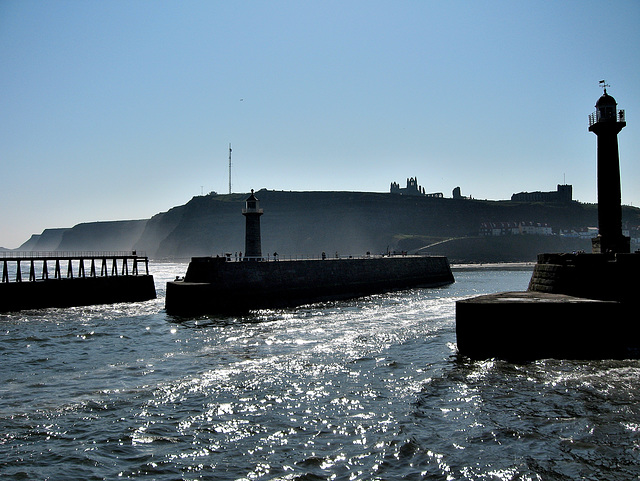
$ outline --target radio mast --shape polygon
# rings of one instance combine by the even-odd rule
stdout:
[[[232,153],[231,143],[229,143],[229,186],[228,184],[229,190],[229,194],[233,193],[232,192],[232,179],[231,175],[232,165],[231,153]]]

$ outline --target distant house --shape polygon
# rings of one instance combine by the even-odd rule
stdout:
[[[520,222],[518,226],[520,234],[545,235],[553,235],[553,233],[550,225],[546,223],[526,222]]]
[[[559,235],[564,237],[579,238],[589,239],[598,236],[598,227],[585,227],[584,228],[574,229],[564,229],[560,230]]]
[[[393,181],[390,186],[390,193],[394,194],[414,196],[420,196],[436,198],[442,198],[444,194],[440,193],[426,193],[424,188],[418,185],[417,177],[413,177],[411,178],[407,178],[406,188],[401,188],[399,184]]]
[[[581,238],[590,238],[597,237],[599,232],[597,227],[583,227],[585,228],[571,229],[563,229],[559,231],[559,235],[564,237]],[[631,243],[640,244],[640,226],[633,226],[628,223],[624,223],[622,227],[622,236],[630,237]]]
[[[479,235],[482,236],[495,236],[518,235],[543,235],[548,236],[553,235],[552,229],[550,225],[546,223],[530,222],[489,222],[480,224]]]
[[[635,244],[640,244],[640,226],[636,225],[634,226],[629,224],[625,222],[622,227],[622,234],[625,236],[630,237],[631,242]]]
[[[549,192],[524,192],[516,193],[511,196],[511,201],[524,202],[572,202],[572,185],[564,184],[566,185],[557,185],[557,190]]]
[[[485,223],[481,223],[479,233],[482,236],[499,236],[519,234],[519,231],[517,223],[511,222],[489,222]]]

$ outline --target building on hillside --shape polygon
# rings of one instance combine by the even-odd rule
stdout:
[[[516,193],[511,196],[511,201],[524,202],[560,202],[567,203],[572,201],[572,185],[567,184],[561,185],[559,184],[556,191],[546,192],[524,192]]]
[[[390,188],[390,193],[394,194],[414,196],[420,196],[436,198],[440,198],[444,197],[442,193],[426,193],[424,188],[418,185],[417,177],[413,177],[411,178],[407,178],[406,188],[401,188],[399,184],[395,182],[392,182]]]
[[[513,222],[484,222],[486,223],[481,223],[479,231],[479,236],[501,236],[518,234],[519,232],[517,224]]]
[[[631,238],[631,243],[636,244],[640,244],[640,225],[631,225],[625,222],[622,226],[622,231],[623,235]]]
[[[553,235],[552,229],[550,225],[546,223],[528,222],[520,222],[518,226],[519,230],[519,234],[544,235],[548,236]]]
[[[518,235],[541,235],[548,236],[553,235],[552,229],[549,224],[530,221],[526,222],[485,222],[480,225],[479,234],[481,236],[495,236]]]
[[[590,239],[598,236],[598,227],[584,227],[583,228],[573,229],[561,229],[558,234],[563,237]]]
[[[583,227],[585,228],[571,229],[563,229],[559,231],[559,235],[564,237],[581,238],[594,238],[598,236],[599,231],[598,227]],[[632,243],[639,244],[640,242],[640,226],[627,223],[622,223],[622,235],[630,238]]]
[[[462,196],[461,192],[461,188],[458,186],[459,187],[455,187],[452,192],[452,198],[455,199],[472,199],[472,197],[470,196]]]

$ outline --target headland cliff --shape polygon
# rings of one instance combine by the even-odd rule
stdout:
[[[597,225],[597,206],[578,202],[562,203],[496,201],[465,199],[414,197],[385,193],[349,192],[301,192],[263,190],[256,192],[263,206],[269,208],[262,221],[263,252],[284,255],[317,256],[323,251],[330,255],[361,255],[367,252],[405,251],[447,256],[451,262],[489,262],[534,261],[538,252],[568,252],[578,250],[590,251],[590,240],[556,235],[479,236],[481,224],[529,222],[548,224],[554,232],[578,230]],[[135,250],[144,252],[153,259],[187,259],[193,256],[219,255],[241,251],[244,245],[244,220],[240,213],[247,194],[210,194],[193,198],[188,202],[147,219],[123,221],[85,223],[64,229],[47,229],[25,242],[20,250],[60,251],[83,250]],[[640,226],[640,208],[623,206],[623,222]]]

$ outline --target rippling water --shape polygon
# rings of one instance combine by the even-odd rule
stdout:
[[[0,474],[5,479],[156,479],[161,480],[238,479],[326,480],[369,479],[500,480],[639,479],[640,471],[639,361],[572,362],[548,360],[527,364],[513,364],[495,361],[469,362],[457,358],[455,344],[455,300],[477,294],[526,288],[531,271],[492,270],[455,272],[456,284],[438,289],[416,289],[350,301],[255,313],[248,317],[203,317],[179,322],[163,312],[165,282],[187,271],[184,264],[153,264],[159,299],[143,303],[33,311],[0,316]]]

